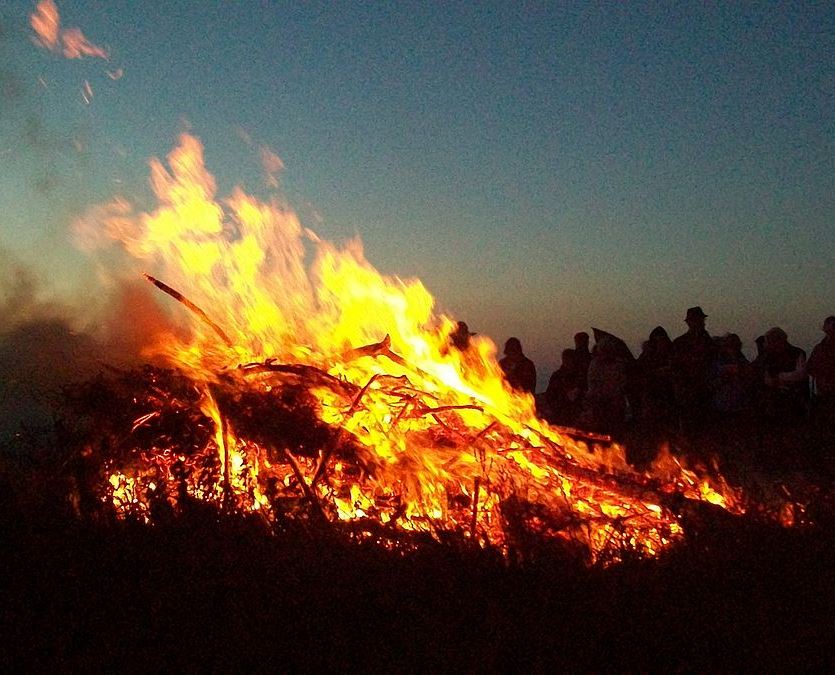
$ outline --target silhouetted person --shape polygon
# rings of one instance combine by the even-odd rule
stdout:
[[[605,336],[596,343],[594,354],[588,372],[588,387],[584,401],[582,421],[597,430],[608,433],[616,433],[621,429],[625,420],[626,406],[627,364],[623,357],[615,339],[610,336]]]
[[[751,408],[752,400],[752,386],[753,382],[751,365],[741,351],[742,345],[739,336],[733,333],[728,333],[718,341],[719,350],[712,369],[713,406],[718,412],[729,414],[740,413]]]
[[[789,343],[787,335],[781,328],[775,327],[766,332],[762,379],[764,412],[768,420],[778,423],[797,423],[805,414],[809,397],[808,380],[806,373],[806,355],[803,350]]]
[[[460,351],[465,351],[469,348],[471,336],[476,334],[470,332],[467,324],[463,321],[458,321],[454,330],[450,333],[449,340],[451,345]]]
[[[562,351],[561,365],[551,376],[544,397],[546,408],[545,418],[552,423],[564,425],[572,425],[581,409],[582,395],[582,388],[585,378],[578,367],[575,350],[571,349],[566,349]]]
[[[713,340],[705,329],[705,320],[707,316],[700,306],[688,308],[685,319],[688,326],[688,331],[675,339],[672,345],[672,366],[676,400],[682,431],[689,433],[695,431],[704,420],[710,408],[711,392],[709,384],[712,365],[717,351]]]
[[[831,425],[835,425],[835,316],[829,316],[824,321],[822,329],[825,334],[825,338],[814,347],[807,363],[807,374],[814,378],[815,408],[815,418],[817,422]]]
[[[765,367],[765,335],[760,335],[755,339],[756,355],[750,364],[753,382],[753,386],[752,393],[754,406],[758,409],[762,408],[763,386]]]
[[[766,339],[764,335],[755,338],[755,344],[757,352],[757,356],[754,358],[764,357],[765,351],[765,341]]]
[[[575,347],[574,347],[576,366],[581,376],[581,398],[585,394],[587,387],[587,377],[588,369],[592,359],[592,355],[589,348],[590,335],[586,332],[582,331],[577,333],[573,336]]]
[[[512,388],[516,390],[533,394],[536,387],[536,370],[533,362],[524,355],[520,339],[511,336],[506,342],[504,348],[504,357],[498,362],[503,372],[505,379]]]
[[[649,338],[644,344],[635,368],[637,399],[634,403],[636,416],[642,419],[654,421],[669,419],[674,408],[674,393],[672,371],[672,341],[664,328],[658,325],[649,333]]]

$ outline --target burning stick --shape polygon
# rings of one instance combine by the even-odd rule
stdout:
[[[222,412],[218,410],[219,420],[219,427],[218,431],[222,454],[223,463],[222,467],[223,477],[223,491],[222,510],[228,513],[232,500],[232,490],[230,470],[230,456],[227,435],[228,428],[226,419]]]
[[[233,347],[232,341],[218,325],[210,319],[204,311],[177,291],[163,282],[147,274],[143,274],[144,277],[158,288],[185,306],[199,317],[216,332],[228,347]]]
[[[244,375],[257,375],[266,373],[287,374],[296,376],[301,380],[323,384],[344,395],[349,396],[360,390],[358,386],[336,377],[317,367],[303,364],[276,364],[273,359],[269,359],[263,363],[251,363],[238,366],[237,370]]]
[[[347,361],[364,356],[373,356],[382,355],[386,356],[391,360],[404,367],[409,367],[403,358],[391,350],[391,340],[390,335],[386,335],[381,342],[367,345],[349,350],[342,358]]]
[[[472,514],[470,526],[470,534],[472,539],[475,540],[476,534],[478,515],[478,504],[481,480],[480,477],[476,477],[474,483],[472,510]]]
[[[305,479],[300,467],[298,463],[288,449],[282,448],[282,454],[289,464],[304,494],[313,508],[321,517],[324,523],[330,522],[321,503],[312,490]]]
[[[336,444],[331,444],[321,451],[319,461],[311,481],[311,490],[317,483],[322,477],[329,461],[335,449]],[[363,396],[368,390],[374,381],[381,376],[378,374],[374,374],[354,398],[350,408],[345,415],[346,419],[350,417],[357,409]],[[345,434],[345,430],[340,427],[339,436],[341,439]]]

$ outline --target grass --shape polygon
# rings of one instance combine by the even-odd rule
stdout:
[[[687,541],[655,560],[629,560],[615,567],[590,567],[552,547],[511,565],[493,550],[474,549],[463,542],[432,543],[404,552],[298,529],[274,535],[259,521],[242,515],[178,518],[162,528],[121,521],[81,523],[70,514],[58,483],[43,485],[35,498],[28,483],[11,484],[17,475],[6,470],[2,487],[2,606],[3,666],[30,670],[107,671],[111,670],[264,671],[361,669],[378,671],[449,670],[802,670],[829,666],[835,601],[835,535],[830,523],[788,529],[753,517],[735,518],[709,508],[686,513]]]

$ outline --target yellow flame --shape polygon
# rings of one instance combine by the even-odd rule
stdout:
[[[187,336],[168,334],[151,350],[166,357],[207,388],[201,410],[216,423],[215,445],[223,475],[215,494],[257,510],[270,504],[262,485],[268,473],[288,486],[302,473],[305,486],[343,521],[373,517],[404,529],[429,531],[452,518],[471,534],[477,529],[499,544],[502,500],[510,490],[557,513],[568,509],[587,518],[588,543],[594,552],[610,545],[614,538],[656,552],[681,532],[671,515],[657,504],[626,497],[599,485],[578,483],[559,472],[557,459],[600,472],[632,472],[619,445],[595,453],[537,418],[532,397],[512,392],[505,384],[495,358],[496,346],[484,336],[476,336],[464,352],[452,347],[449,338],[456,322],[434,311],[434,299],[420,281],[381,275],[365,258],[358,240],[339,248],[304,229],[293,211],[276,201],[264,203],[236,188],[226,200],[218,200],[216,182],[205,166],[201,142],[185,133],[166,161],[151,160],[151,185],[160,205],[152,212],[130,216],[123,200],[99,212],[106,235],[114,237],[153,274],[184,293],[215,322],[194,320]],[[311,386],[321,421],[341,430],[363,451],[361,479],[334,462],[326,479],[312,486],[317,461],[300,459],[293,471],[270,464],[253,441],[237,437],[209,391],[222,372],[233,375],[232,366],[268,360],[314,366],[354,389],[348,397],[327,386]],[[694,496],[727,506],[727,499],[668,455],[659,466]],[[271,391],[270,376],[246,381]],[[118,478],[119,490],[129,490],[126,478]]]

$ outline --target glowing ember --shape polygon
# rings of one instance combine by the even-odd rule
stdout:
[[[93,96],[93,91],[89,81],[85,80],[83,84],[82,91],[82,99],[84,103],[88,105],[92,102]]]
[[[40,0],[30,18],[30,24],[35,32],[35,42],[50,51],[62,54],[67,59],[78,59],[86,57],[95,57],[107,60],[109,58],[106,50],[90,42],[78,28],[70,28],[62,29],[58,9],[54,0]]]
[[[182,509],[194,499],[259,513],[272,522],[293,515],[352,525],[361,536],[378,537],[382,528],[391,533],[424,532],[436,537],[448,531],[512,551],[521,531],[584,543],[593,558],[625,547],[652,555],[682,534],[669,507],[673,494],[738,509],[728,485],[714,485],[690,472],[665,453],[652,475],[638,473],[625,462],[623,449],[615,445],[595,450],[536,418],[533,398],[510,391],[503,383],[492,342],[478,335],[463,352],[450,344],[455,322],[433,312],[434,299],[419,281],[382,276],[366,260],[357,240],[341,249],[304,229],[294,213],[277,202],[263,203],[238,188],[225,200],[217,201],[215,180],[204,167],[202,146],[194,136],[184,135],[165,163],[151,160],[151,183],[160,206],[152,213],[137,213],[121,198],[75,224],[78,238],[88,248],[102,245],[102,235],[117,240],[158,286],[190,308],[190,330],[163,334],[147,352],[165,357],[186,380],[180,394],[153,379],[145,396],[136,397],[127,458],[111,466],[109,498],[118,510],[150,519],[155,503]],[[163,434],[139,438],[151,428],[177,416],[189,420],[190,439]],[[280,160],[271,154],[270,170],[281,171]]]
[[[284,170],[284,163],[281,158],[266,146],[259,147],[259,154],[265,177],[265,182],[268,187],[278,188],[279,184],[279,174]]]

